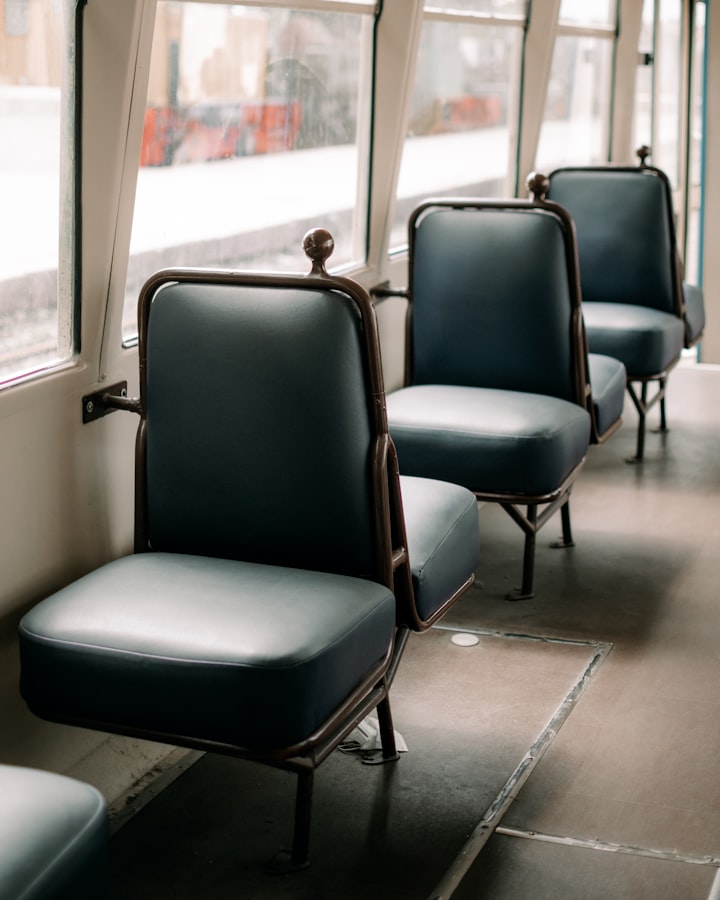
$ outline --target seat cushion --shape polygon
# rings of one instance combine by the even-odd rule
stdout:
[[[401,476],[401,488],[409,554],[417,612],[425,622],[432,621],[435,616],[472,576],[479,562],[479,522],[477,500],[471,492],[455,484],[416,477]]]
[[[646,307],[616,302],[583,302],[583,313],[590,352],[613,357],[622,361],[626,368],[629,379],[660,375],[678,359],[684,344],[684,326],[681,319],[671,314]]]
[[[621,420],[624,405],[626,382],[626,369],[620,361],[614,358],[598,354],[588,353],[589,372],[595,419],[599,439]]]
[[[682,288],[686,311],[686,343],[689,347],[698,340],[702,334],[705,326],[705,319],[704,296],[702,288],[683,281]]]
[[[107,822],[105,802],[101,794],[91,786],[60,775],[31,769],[2,765],[0,773],[0,896],[20,900],[59,900],[63,898],[95,898],[104,896],[103,889],[107,834]]]
[[[113,730],[131,728],[221,742],[252,748],[284,748],[308,738],[387,655],[394,637],[395,599],[390,590],[374,582],[350,577],[220,559],[175,554],[151,553],[128,556],[103,566],[34,607],[20,623],[21,691],[32,710],[45,718],[89,722]]]
[[[586,455],[590,437],[590,417],[586,410],[573,403],[549,396],[492,389],[442,385],[415,385],[398,390],[386,396],[390,432],[397,449],[401,473],[453,482],[479,494],[506,494],[539,497],[553,493]]]

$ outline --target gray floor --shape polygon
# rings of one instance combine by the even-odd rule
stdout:
[[[111,899],[288,898],[299,900],[454,897],[463,900],[585,900],[704,900],[720,896],[720,618],[716,583],[720,546],[720,369],[683,365],[669,379],[667,436],[648,433],[645,463],[636,467],[623,461],[634,452],[635,412],[628,406],[624,427],[603,447],[593,448],[572,496],[575,549],[551,550],[560,522],[551,520],[537,540],[536,599],[510,604],[503,595],[520,581],[522,534],[501,509],[487,505],[480,510],[482,557],[477,584],[436,630],[412,638],[393,686],[394,723],[410,748],[394,766],[368,767],[355,755],[336,752],[317,770],[311,868],[289,877],[265,875],[263,864],[290,840],[294,785],[292,775],[231,759],[204,756],[117,829],[111,843]],[[451,640],[456,633],[476,635],[478,643],[461,647]]]

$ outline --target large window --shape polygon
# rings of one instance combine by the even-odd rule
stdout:
[[[702,273],[700,222],[702,195],[702,145],[704,125],[704,65],[706,5],[702,0],[694,0],[689,9],[679,0],[645,0],[639,48],[640,65],[636,82],[635,115],[635,145],[645,144],[651,147],[650,162],[665,171],[675,190],[677,235],[681,253],[685,259],[685,274],[688,281],[698,283]],[[689,94],[689,106],[686,124],[683,113],[683,92],[686,88],[684,77],[683,44],[687,38],[691,43]],[[687,170],[683,171],[684,152],[688,149]],[[684,21],[692,25],[690,33],[685,35]],[[685,208],[679,205],[684,194]]]
[[[634,119],[634,144],[636,148],[642,145],[652,146],[653,120],[653,99],[655,40],[654,24],[655,14],[655,0],[644,0],[641,29],[638,46],[638,65],[635,88]]]
[[[660,0],[656,44],[656,117],[652,162],[666,172],[675,188],[680,184],[681,97],[682,87],[682,0]]]
[[[665,171],[674,187],[680,186],[680,176],[682,128],[681,129],[683,77],[682,49],[683,37],[681,0],[645,0],[640,45],[640,67],[636,84],[636,103],[635,128],[636,144],[647,144],[652,150],[652,163]]]
[[[556,39],[536,162],[538,170],[549,171],[560,165],[580,165],[606,162],[609,154],[613,51],[616,32],[616,0],[563,0],[560,7],[558,35]]]
[[[459,11],[491,15],[504,15],[514,17],[525,15],[528,0],[426,0],[425,9],[429,11],[433,10],[446,12]]]
[[[5,0],[0,25],[0,260],[0,383],[66,360],[72,352],[72,192],[73,74],[67,62],[73,58],[72,40],[66,29],[76,5],[68,0]]]
[[[135,331],[135,307],[140,286],[154,270],[169,265],[288,269],[305,269],[300,247],[304,232],[313,225],[327,227],[335,238],[334,267],[364,259],[365,244],[372,35],[374,3],[353,3],[349,13],[332,4],[332,11],[321,12],[322,2],[301,10],[162,1],[158,3],[132,235],[124,320],[126,337]]]
[[[559,15],[559,21],[563,24],[570,24],[582,26],[615,26],[617,0],[561,0]]]
[[[701,284],[703,266],[700,227],[703,199],[703,162],[702,152],[705,124],[704,103],[705,51],[707,4],[703,2],[696,2],[693,9],[691,91],[689,117],[689,149],[685,249],[685,272],[687,280],[693,283]]]
[[[405,141],[399,178],[395,218],[391,244],[397,246],[405,241],[408,215],[421,199],[429,196],[470,195],[498,196],[513,194],[516,172],[518,106],[526,3],[519,0],[468,0],[439,3],[428,0],[425,11],[410,112],[408,133]]]

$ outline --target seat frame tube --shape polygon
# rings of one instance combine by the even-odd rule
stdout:
[[[640,384],[640,395],[629,378],[626,386],[629,395],[639,415],[635,456],[627,459],[627,463],[638,463],[643,461],[644,455],[646,424],[646,416],[649,410],[659,402],[660,420],[659,432],[664,433],[668,431],[667,424],[665,398],[667,386],[667,372],[659,376],[643,380]],[[651,381],[655,381],[659,384],[657,392],[648,400],[648,386]]]

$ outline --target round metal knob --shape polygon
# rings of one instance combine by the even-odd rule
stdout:
[[[647,145],[642,145],[637,149],[636,154],[640,161],[640,166],[643,167],[646,163],[647,158],[651,155],[651,148]]]
[[[526,187],[532,194],[535,201],[544,200],[549,189],[550,185],[548,177],[541,173],[535,172],[531,172],[526,179]]]
[[[307,232],[303,239],[303,249],[308,258],[312,261],[312,275],[326,275],[325,263],[334,251],[334,240],[330,232],[322,228],[314,228]]]

